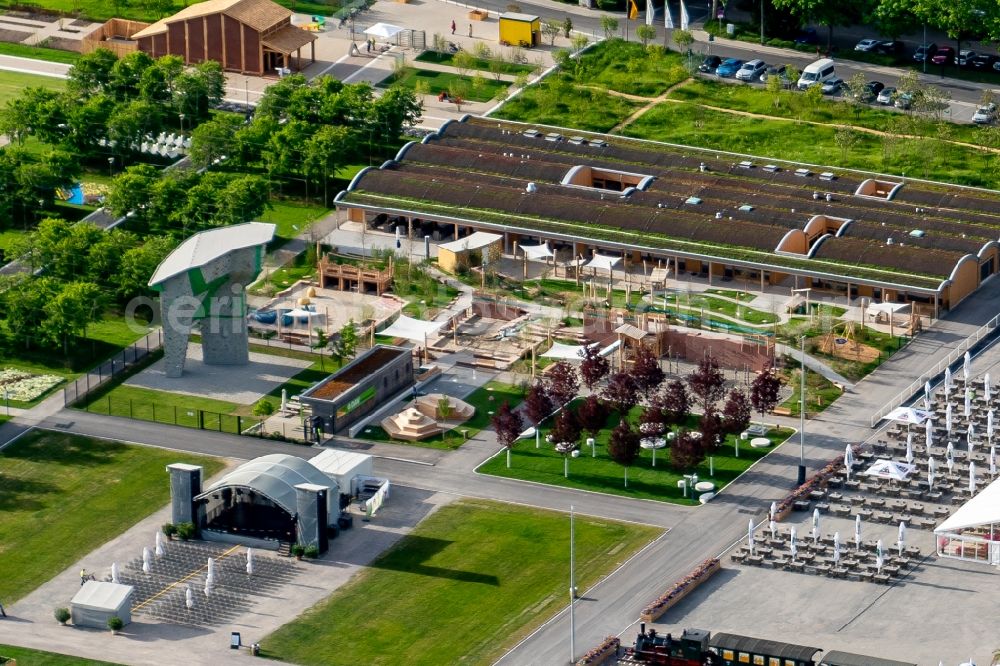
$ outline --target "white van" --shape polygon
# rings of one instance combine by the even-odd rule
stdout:
[[[797,84],[798,90],[804,90],[816,84],[821,84],[835,77],[835,72],[834,61],[831,59],[820,59],[807,66],[802,72]]]

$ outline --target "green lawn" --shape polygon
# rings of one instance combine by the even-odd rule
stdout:
[[[841,395],[842,390],[817,372],[809,371],[806,377],[807,410],[805,414],[809,417],[823,411]],[[793,394],[780,406],[790,410],[790,416],[797,417],[800,413],[801,374],[799,369],[793,368],[786,373],[785,383],[793,389]]]
[[[466,440],[461,431],[466,431],[469,438],[475,437],[480,431],[491,426],[492,413],[506,401],[513,408],[520,404],[524,397],[517,387],[492,380],[474,391],[463,400],[473,406],[475,410],[473,417],[453,430],[421,441],[413,442],[392,440],[384,429],[374,423],[357,435],[361,439],[389,442],[447,450],[458,449]],[[407,398],[400,402],[400,407],[410,400]]]
[[[4,105],[11,99],[20,95],[24,88],[31,87],[38,87],[56,90],[62,90],[66,87],[63,79],[9,71],[0,71],[0,106]]]
[[[531,123],[539,123],[596,132],[608,132],[640,107],[640,103],[607,94],[597,90],[577,88],[557,78],[550,77],[530,86],[508,101],[492,115],[498,118]]]
[[[453,64],[454,54],[448,53],[441,53],[434,51],[424,51],[414,59],[417,62],[426,62],[450,66],[454,66]],[[533,65],[515,63],[513,62],[503,62],[500,67],[501,73],[514,75],[521,74],[529,74],[535,71],[537,67]],[[473,63],[473,69],[481,70],[489,73],[491,65],[489,60],[477,58]]]
[[[48,431],[36,431],[23,437],[0,452],[0,536],[0,599],[9,604],[19,599],[86,554],[161,507],[169,501],[169,484],[164,465],[179,462],[204,465],[207,479],[222,468],[222,462],[216,459]]]
[[[400,74],[393,74],[377,85],[381,87],[389,87],[395,85],[410,89],[416,89],[418,82],[426,86],[426,94],[437,95],[442,92],[447,92],[451,95],[461,97],[469,101],[480,102],[485,102],[497,97],[509,84],[505,82],[498,82],[494,79],[481,76],[477,87],[474,77],[468,76],[462,76],[454,73],[405,67]]]
[[[581,445],[579,458],[569,460],[569,477],[564,477],[564,457],[544,441],[549,427],[542,427],[541,448],[536,448],[535,439],[518,441],[513,451],[511,469],[506,468],[506,455],[502,452],[481,465],[476,471],[486,474],[637,498],[691,505],[698,503],[696,498],[684,498],[676,483],[684,477],[671,467],[669,447],[659,450],[656,456],[656,466],[652,467],[652,452],[643,450],[640,457],[628,472],[628,488],[624,484],[624,469],[607,455],[607,441],[618,416],[609,417],[607,426],[596,439],[596,458],[586,444]],[[710,465],[708,459],[695,470],[701,480],[714,481],[718,492],[771,450],[751,448],[747,442],[740,442],[739,457],[735,457],[735,436],[729,436],[713,455],[714,477],[710,473]],[[768,437],[775,444],[779,444],[793,434],[789,428],[771,431]],[[697,418],[691,417],[686,425],[691,429],[697,429]],[[638,407],[629,415],[633,423],[637,421],[640,411]]]
[[[259,217],[259,221],[277,224],[275,235],[280,238],[291,239],[304,232],[314,222],[330,212],[328,208],[316,204],[285,200],[272,201],[272,208],[267,210]]]
[[[18,43],[0,42],[0,54],[4,55],[55,62],[73,65],[81,58],[81,53],[77,52],[39,46],[31,46]]]
[[[567,604],[569,523],[568,515],[484,501],[465,500],[443,507],[420,523],[414,531],[328,598],[261,641],[262,656],[301,664],[330,666],[393,665],[490,664],[541,623]],[[657,528],[579,517],[575,523],[575,549],[577,586],[583,592],[662,532]]]
[[[723,296],[734,300],[745,301],[751,301],[757,296],[752,292],[732,290],[711,288],[704,291],[705,293]]]
[[[197,396],[171,392],[154,390],[121,384],[106,391],[99,391],[86,402],[76,407],[92,413],[104,414],[160,423],[236,433],[253,425],[259,419],[250,416],[249,406]],[[243,418],[238,420],[237,411]]]
[[[0,645],[0,665],[10,658],[25,666],[120,666],[113,662],[98,661],[55,653],[8,645]]]
[[[771,313],[753,309],[724,299],[714,297],[710,295],[693,294],[688,302],[691,308],[704,308],[709,311],[753,324],[768,324],[777,322],[779,318]]]
[[[186,7],[188,3],[178,2],[163,5],[146,3],[127,3],[114,0],[39,0],[31,4],[32,8],[57,12],[67,16],[78,16],[97,22],[102,22],[115,17],[124,18],[151,23],[177,12]],[[301,0],[277,0],[278,3],[296,12],[304,14],[330,16],[345,3],[339,0],[319,1]],[[336,29],[336,20],[327,22],[327,30]]]
[[[621,40],[608,40],[588,50],[567,70],[560,72],[557,76],[578,84],[593,85],[623,93],[647,97],[654,97],[661,94],[673,85],[690,77],[684,65],[684,57],[677,52],[664,50],[657,44],[645,49],[639,42],[625,42]]]

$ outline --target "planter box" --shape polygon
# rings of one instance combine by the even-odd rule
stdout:
[[[643,610],[640,616],[643,622],[652,622],[656,620],[666,612],[721,569],[721,561],[716,559],[709,565],[705,569],[701,575],[697,578],[688,582],[685,588],[676,594],[661,606],[655,607],[651,606]],[[676,583],[666,594],[677,587]]]
[[[488,15],[487,11],[483,10],[472,10],[467,15],[469,20],[478,21],[483,21],[487,19]]]
[[[582,658],[576,662],[576,666],[595,666],[603,664],[613,655],[617,655],[620,645],[620,640],[616,637],[609,637],[600,645],[589,652]]]

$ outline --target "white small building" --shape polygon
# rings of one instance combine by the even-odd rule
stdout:
[[[131,621],[131,612],[133,592],[133,586],[108,582],[89,580],[80,589],[70,603],[71,616],[73,625],[106,629],[109,618],[117,616],[127,626]]]
[[[340,494],[356,495],[358,491],[357,480],[361,478],[373,478],[373,459],[371,455],[350,451],[328,448],[309,460],[311,464],[337,484]]]

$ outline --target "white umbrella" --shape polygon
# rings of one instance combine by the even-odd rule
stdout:
[[[246,565],[246,571],[248,575],[253,575],[254,565],[253,553],[252,548],[248,548],[246,555],[247,560]]]
[[[971,377],[971,356],[968,351],[964,353],[963,367],[964,379],[967,384]]]
[[[913,463],[913,451],[912,434],[908,433],[907,437],[905,459],[908,465]]]
[[[900,556],[902,556],[905,542],[905,538],[906,528],[905,522],[901,521],[899,525],[898,532],[898,547]]]
[[[995,447],[991,445],[990,450],[990,473],[991,477],[996,477],[996,462]]]
[[[773,523],[776,519],[776,503],[772,501],[770,505],[769,514],[769,520]]]
[[[790,546],[789,548],[791,555],[792,560],[794,560],[796,556],[797,552],[796,539],[796,528],[791,526],[790,533]]]
[[[211,586],[215,581],[215,565],[214,558],[209,557],[207,561],[207,566],[206,587]]]
[[[990,409],[987,414],[987,438],[990,443],[992,443],[993,432],[994,428],[994,410]]]
[[[972,423],[970,422],[967,432],[967,452],[969,457],[971,457],[973,450],[974,428]]]
[[[876,556],[876,565],[877,573],[880,574],[882,569],[884,565],[884,557],[881,553],[881,550]]]
[[[928,449],[932,446],[933,442],[933,424],[931,420],[927,420],[925,423],[925,444]]]
[[[964,397],[964,410],[963,415],[968,418],[971,414],[971,389],[966,389]]]
[[[990,374],[986,373],[984,377],[984,394],[986,402],[989,403],[991,396],[991,383]]]
[[[849,482],[852,469],[853,461],[853,453],[850,445],[847,445],[844,458],[844,463],[846,474],[847,479]]]
[[[833,560],[835,566],[839,564],[840,558],[840,543],[839,532],[835,532],[834,536],[833,553]]]
[[[949,469],[949,474],[953,472],[954,462],[954,448],[953,444],[949,441],[946,453],[946,462]]]
[[[194,604],[193,595],[192,591],[190,587],[186,587],[185,592],[185,603],[187,608],[189,609],[193,608]]]
[[[949,437],[952,431],[952,406],[949,402],[946,407],[946,429]]]
[[[769,527],[772,541],[776,538],[776,523],[773,519],[769,521]]]
[[[857,514],[855,522],[855,537],[856,549],[860,551],[861,545],[861,516]]]
[[[750,556],[754,554],[754,542],[753,538],[754,528],[754,524],[752,519],[750,519],[748,525],[748,544]]]
[[[205,596],[210,596],[210,595],[212,591],[212,586],[211,584],[207,579],[204,588],[204,592]]]
[[[116,584],[120,584],[118,566],[116,562],[113,562],[111,566],[111,574],[112,582]]]
[[[155,535],[155,555],[158,557],[162,557],[165,553],[164,546],[163,548],[162,533],[158,530]]]
[[[281,394],[280,412],[283,413],[287,412],[288,402],[287,389],[283,388]]]
[[[946,368],[945,373],[944,386],[946,399],[949,395],[951,387],[952,379],[950,368]]]
[[[928,485],[930,490],[933,490],[934,480],[935,480],[936,462],[932,455],[928,460]]]
[[[976,482],[975,473],[975,464],[971,461],[969,464],[969,477],[968,488],[970,495],[975,493]]]
[[[150,573],[150,567],[151,553],[148,547],[143,547],[142,554],[142,569],[144,573]]]
[[[876,554],[878,558],[884,558],[884,547],[882,539],[878,539],[876,543]]]
[[[820,517],[818,509],[814,509],[812,520],[812,534],[814,542],[818,542],[819,537],[819,533]]]
[[[924,391],[924,396],[925,402],[930,402],[932,395],[931,385],[929,380],[925,382]]]

